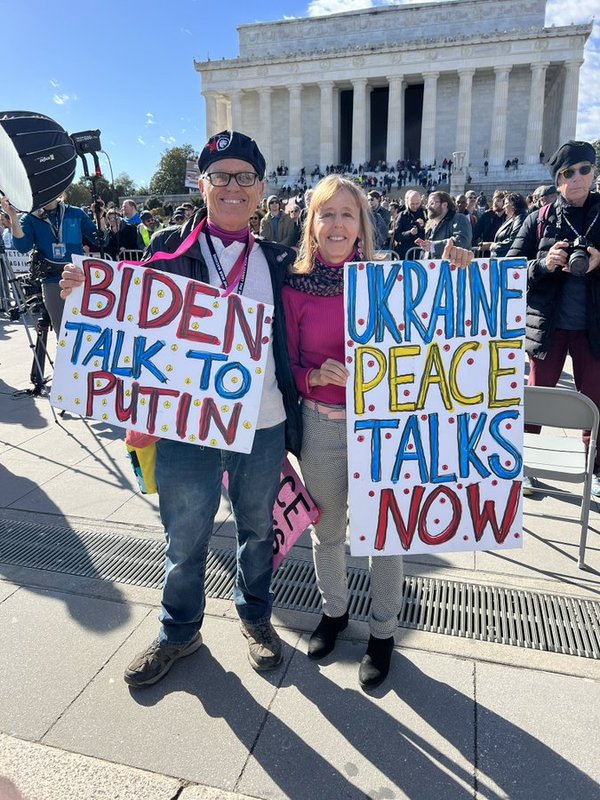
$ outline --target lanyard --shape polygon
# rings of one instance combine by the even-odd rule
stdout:
[[[226,276],[220,261],[216,253],[214,245],[207,229],[205,229],[204,233],[209,250],[223,289],[226,289],[224,296],[236,290],[238,294],[242,294],[245,282],[250,254],[254,241],[253,237],[248,236],[245,246],[230,271],[228,276]]]
[[[45,220],[49,225],[56,240],[59,245],[62,241],[63,224],[65,213],[65,207],[61,202],[57,208],[57,216],[58,224],[56,227],[53,223],[50,218],[49,214],[54,212],[46,212],[47,215]]]
[[[576,238],[580,236],[579,232],[576,230],[565,214],[561,210],[560,219],[561,221],[564,220],[572,231],[576,234]],[[587,238],[588,235],[598,219],[600,215],[600,209],[598,209],[594,218],[583,235],[583,238]]]

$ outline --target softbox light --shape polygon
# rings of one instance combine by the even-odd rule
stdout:
[[[75,174],[77,157],[74,144],[67,132],[55,121],[42,114],[24,111],[0,112],[0,193],[8,197],[11,203],[20,211],[33,211],[56,199],[72,182]]]

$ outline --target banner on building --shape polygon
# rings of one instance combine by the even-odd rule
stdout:
[[[259,409],[271,332],[272,306],[232,293],[222,297],[219,288],[146,267],[76,256],[73,261],[84,269],[85,282],[66,299],[58,345],[51,397],[53,406],[139,432],[200,445],[246,453],[251,451]]]
[[[351,549],[354,555],[381,555],[503,549],[522,547],[522,478],[525,297],[527,277],[525,259],[475,260],[468,269],[458,269],[446,261],[359,263],[348,265],[345,287],[346,363],[351,374],[347,389],[347,415]]]

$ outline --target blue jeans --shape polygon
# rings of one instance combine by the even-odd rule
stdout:
[[[205,607],[204,581],[208,546],[220,500],[223,472],[229,473],[229,494],[237,527],[237,566],[234,599],[239,616],[245,622],[256,624],[270,620],[272,604],[271,582],[273,555],[272,513],[280,482],[280,474],[284,456],[284,422],[274,427],[257,430],[251,453],[243,454],[162,439],[157,443],[156,477],[159,494],[159,508],[166,535],[166,568],[162,599],[160,640],[175,644],[188,643],[202,625]]]

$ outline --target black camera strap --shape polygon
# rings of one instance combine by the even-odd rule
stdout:
[[[577,237],[583,236],[586,240],[590,232],[597,222],[600,215],[600,203],[597,208],[596,213],[592,221],[583,235],[578,232],[567,217],[567,214],[562,213],[562,209],[559,210],[560,218],[559,222],[562,223],[563,219],[568,226],[575,235]],[[559,226],[562,228],[562,225]]]

